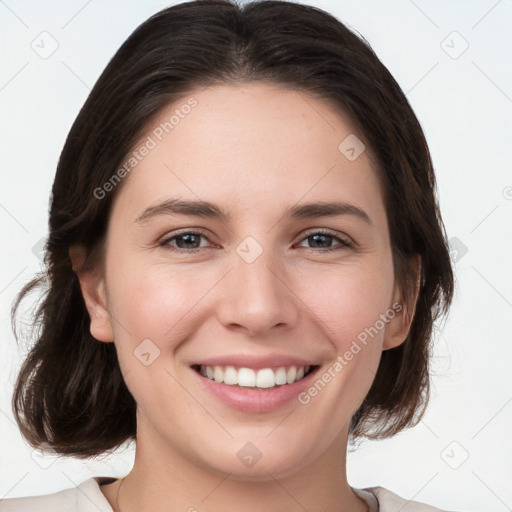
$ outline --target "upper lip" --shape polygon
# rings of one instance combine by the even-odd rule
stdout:
[[[240,368],[243,367],[255,369],[289,366],[316,366],[320,363],[287,355],[279,354],[274,354],[265,356],[261,356],[237,354],[218,356],[195,362],[192,366],[197,365],[212,366],[232,366]]]

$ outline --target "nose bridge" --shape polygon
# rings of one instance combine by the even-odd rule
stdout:
[[[281,264],[275,256],[273,248],[267,243],[265,247],[252,237],[247,237],[236,249],[237,256],[234,269],[240,288],[238,291],[240,300],[249,299],[254,309],[270,305],[271,301],[278,301],[283,294],[283,283],[277,279],[276,275]]]
[[[244,327],[253,334],[262,333],[278,325],[291,325],[296,321],[297,313],[292,294],[286,283],[286,271],[283,267],[283,262],[276,258],[274,250],[270,247],[265,247],[252,237],[247,237],[236,247],[234,255],[233,268],[229,275],[227,293],[229,297],[224,303],[221,313],[221,320],[226,326],[235,324]]]
[[[235,266],[235,271],[238,275],[240,282],[244,283],[244,289],[251,294],[256,293],[255,300],[261,294],[266,295],[270,293],[271,297],[267,297],[267,300],[279,294],[279,291],[275,289],[283,287],[283,283],[277,280],[276,275],[281,264],[275,256],[272,248],[262,249],[258,250],[253,244],[245,242],[237,248],[237,253],[238,257]],[[249,250],[246,253],[247,246]]]

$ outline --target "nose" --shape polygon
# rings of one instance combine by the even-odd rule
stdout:
[[[298,321],[300,300],[294,292],[287,272],[282,263],[273,257],[270,250],[264,250],[256,260],[250,263],[246,261],[235,252],[234,257],[234,266],[224,280],[222,291],[223,296],[219,302],[218,311],[218,319],[226,328],[243,330],[252,337],[263,336],[278,328],[280,329],[293,328]]]

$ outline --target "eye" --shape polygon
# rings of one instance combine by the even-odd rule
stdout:
[[[319,249],[314,252],[328,252],[332,251],[341,250],[353,247],[353,243],[347,238],[343,238],[332,232],[325,230],[321,230],[309,234],[303,241],[312,241],[313,245],[316,246],[320,245]],[[330,247],[329,244],[334,240],[339,242],[339,246]],[[314,247],[309,249],[316,249]]]
[[[201,238],[208,240],[208,238],[203,234],[199,232],[185,231],[166,238],[160,242],[160,246],[170,247],[171,249],[182,250],[187,252],[191,252],[199,250],[205,247],[200,245],[201,241]],[[176,245],[171,244],[175,241]]]
[[[310,241],[314,246],[307,248],[319,252],[329,252],[354,247],[353,243],[348,238],[340,237],[336,233],[325,230],[318,230],[309,234],[301,241]],[[208,237],[201,232],[191,231],[185,231],[166,238],[161,241],[159,245],[170,249],[185,252],[195,252],[208,247],[208,245],[201,245],[201,239],[209,241]],[[337,241],[340,243],[337,246],[331,247],[332,241]]]

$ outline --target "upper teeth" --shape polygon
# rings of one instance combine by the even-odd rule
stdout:
[[[200,373],[204,376],[219,383],[223,383],[229,385],[237,385],[247,387],[270,388],[276,385],[280,385],[291,384],[302,379],[311,366],[297,366],[281,367],[274,369],[270,368],[266,368],[255,370],[246,367],[236,368],[232,366],[208,366],[200,365]]]

